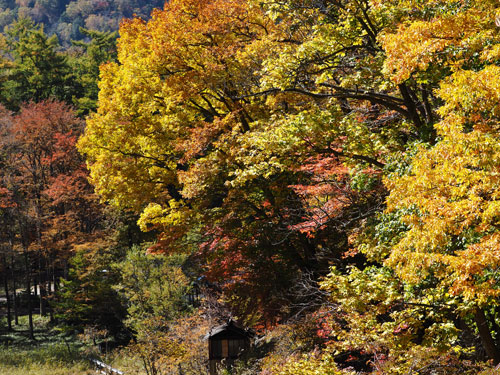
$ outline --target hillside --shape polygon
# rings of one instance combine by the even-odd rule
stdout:
[[[103,31],[116,31],[122,18],[130,18],[135,15],[145,18],[149,17],[153,8],[162,8],[164,2],[160,0],[112,0],[108,1],[86,0],[71,1],[67,0],[21,0],[15,1],[3,0],[0,4],[0,31],[20,17],[28,17],[37,23],[44,25],[45,32],[50,35],[56,34],[63,46],[68,47],[72,40],[81,40],[84,36],[79,32],[80,27],[92,30]]]

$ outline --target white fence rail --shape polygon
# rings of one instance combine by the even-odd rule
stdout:
[[[90,359],[90,360],[94,365],[97,369],[100,374],[107,375],[124,375],[124,372],[123,372],[108,365],[98,360],[94,359]]]

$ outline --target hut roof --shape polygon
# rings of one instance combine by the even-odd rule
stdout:
[[[254,336],[253,331],[249,329],[245,329],[230,318],[227,323],[211,328],[211,329],[204,338],[206,340],[213,337],[224,334],[231,334],[239,336],[244,336],[250,338]]]

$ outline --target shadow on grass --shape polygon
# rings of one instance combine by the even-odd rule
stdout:
[[[0,333],[0,363],[2,367],[25,368],[34,368],[47,365],[51,367],[72,367],[76,365],[84,368],[90,365],[82,354],[84,347],[74,336],[70,336],[50,325],[47,318],[37,317],[34,320],[34,325],[35,341],[30,340],[26,317],[20,317],[20,325],[14,327],[14,330],[10,332],[5,331]]]
[[[18,347],[0,348],[0,356],[2,365],[16,367],[29,367],[32,365],[45,364],[49,364],[53,365],[57,364],[72,365],[76,363],[84,362],[84,360],[75,346],[69,353],[67,344],[59,343],[48,345],[18,348]]]

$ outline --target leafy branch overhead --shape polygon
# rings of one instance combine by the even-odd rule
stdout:
[[[231,291],[259,282],[268,265],[281,270],[271,289],[285,287],[280,280],[294,277],[294,272],[322,272],[348,249],[371,257],[371,245],[362,242],[379,215],[411,208],[400,220],[407,228],[378,261],[410,286],[435,277],[435,288],[448,287],[452,296],[460,295],[471,307],[457,306],[457,312],[473,311],[497,297],[495,285],[496,255],[496,153],[498,29],[493,22],[498,11],[493,2],[436,1],[425,5],[411,1],[394,2],[354,1],[314,2],[304,1],[266,2],[216,0],[206,1],[177,0],[154,12],[150,21],[134,19],[121,24],[117,62],[102,66],[98,112],[88,120],[86,132],[78,145],[88,158],[92,182],[105,200],[141,212],[140,225],[145,230],[159,230],[158,251],[175,251],[183,247],[184,240],[195,232],[200,235],[199,251],[207,260],[208,272],[235,281],[226,285]],[[397,175],[394,167],[408,162],[407,172]],[[285,303],[267,296],[269,305]],[[383,213],[385,194],[389,193],[387,211]],[[409,160],[404,157],[412,148],[417,150]]]

